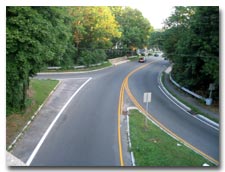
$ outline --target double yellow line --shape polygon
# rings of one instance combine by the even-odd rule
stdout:
[[[151,63],[149,63],[147,64],[143,65],[135,69],[128,74],[123,81],[120,89],[120,93],[118,107],[118,141],[119,151],[120,165],[123,166],[124,166],[123,153],[122,147],[121,134],[120,126],[121,126],[120,118],[123,110],[124,90],[126,89],[127,92],[128,84],[128,80],[130,76],[139,70],[145,67]]]
[[[128,96],[135,106],[148,117],[153,121],[162,129],[169,134],[196,152],[201,155],[208,159],[210,161],[217,165],[219,164],[219,161],[216,160],[210,156],[206,154],[183,139],[167,128],[162,124],[142,107],[130,91],[128,81],[130,76],[134,74],[136,72],[144,68],[149,65],[158,61],[159,60],[156,60],[141,66],[135,69],[128,74],[123,81],[122,85],[121,85],[119,101],[118,108],[118,141],[119,149],[120,165],[123,166],[124,166],[123,154],[122,149],[121,135],[120,126],[120,117],[122,113],[123,107],[124,91],[125,89]]]

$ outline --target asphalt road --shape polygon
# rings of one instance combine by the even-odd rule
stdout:
[[[33,166],[120,166],[118,146],[117,126],[118,116],[117,114],[119,95],[121,84],[125,76],[133,69],[142,64],[136,62],[128,63],[100,71],[91,73],[77,74],[63,74],[43,75],[39,75],[38,78],[53,78],[57,79],[61,78],[74,78],[91,77],[93,78],[72,100],[54,126],[37,153],[30,165]]]
[[[139,66],[144,65],[137,62],[130,62],[118,66],[95,72],[79,74],[59,74],[39,75],[38,78],[51,78],[55,79],[70,78],[84,78],[93,77],[71,101],[53,127],[32,161],[30,166],[120,166],[118,145],[117,126],[118,117],[117,114],[120,89],[123,80],[128,73]],[[143,69],[133,74],[129,79],[129,86],[133,94],[142,106],[146,106],[142,103],[144,92],[152,92],[152,101],[149,107],[149,112],[159,121],[179,136],[186,140],[197,148],[216,159],[219,160],[219,132],[202,123],[184,112],[164,96],[158,87],[158,83],[157,78],[160,71],[167,65],[167,61],[161,61],[154,63]],[[148,62],[155,60],[157,58],[151,57]]]
[[[144,92],[152,92],[152,100],[149,106],[149,113],[156,118],[159,122],[178,136],[185,140],[192,145],[201,151],[205,153],[219,162],[219,131],[209,126],[198,120],[191,115],[185,112],[179,108],[172,102],[160,91],[158,79],[159,71],[162,71],[169,62],[164,61],[160,61],[150,65],[143,69],[137,72],[129,78],[129,86],[131,91],[141,105],[143,107],[147,106],[143,102],[143,96]]]

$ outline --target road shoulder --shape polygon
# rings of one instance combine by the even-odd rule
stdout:
[[[11,153],[17,157],[24,162],[26,162],[30,156],[49,126],[63,107],[68,100],[72,96],[74,92],[80,88],[80,86],[89,78],[77,79],[73,78],[75,79],[63,80],[62,79],[61,83],[55,92],[49,97],[48,101],[44,104],[42,108],[37,115],[35,119],[30,125],[29,127],[23,135],[23,136],[16,144]]]
[[[219,119],[219,114],[213,112],[197,101],[196,99],[189,95],[179,90],[170,82],[169,77],[169,72],[168,68],[165,70],[159,76],[159,83],[161,91],[170,99],[182,109],[193,115],[197,118],[201,119],[201,116],[206,116],[206,118],[211,118],[206,121],[210,121],[210,123],[214,123],[212,122],[214,121],[218,121]],[[179,100],[183,100],[182,102]],[[183,103],[183,101],[185,102],[187,103]]]

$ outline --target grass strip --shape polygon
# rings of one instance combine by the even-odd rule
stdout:
[[[43,103],[50,93],[52,91],[59,81],[53,80],[41,80],[31,79],[30,83],[30,87],[28,91],[29,93],[27,101],[27,106],[25,110],[21,112],[14,113],[7,115],[6,122],[6,141],[7,147],[10,145],[17,135],[21,132],[23,128],[26,124],[31,118],[37,110],[42,103]]]
[[[31,90],[35,91],[34,92],[33,98],[32,96],[33,101],[35,101],[37,106],[41,105],[45,100],[50,93],[58,83],[60,81],[54,80],[40,80],[32,79],[31,82]]]
[[[147,122],[147,127],[145,124],[145,116],[136,110],[130,110],[130,131],[132,147],[131,150],[134,154],[136,166],[143,166],[166,167],[170,166],[187,167],[189,166],[194,167],[199,167],[206,163],[212,166],[216,166],[210,162],[203,157],[176,140],[167,134],[155,125],[149,120]]]

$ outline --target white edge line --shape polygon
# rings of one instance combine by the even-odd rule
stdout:
[[[28,127],[30,124],[34,119],[41,109],[48,99],[53,93],[56,89],[61,83],[61,81],[58,82],[58,83],[49,94],[48,96],[44,101],[39,107],[32,117],[30,119],[26,124],[18,135],[8,147],[7,149],[10,150],[16,143],[20,137],[21,136],[23,135],[25,131]]]
[[[205,119],[201,117],[204,117],[202,115],[198,115],[196,116],[192,116],[195,118],[205,124],[213,128],[218,131],[219,131],[219,126],[216,125],[215,127],[210,121],[208,121],[210,119],[206,118],[209,119],[207,121],[203,120]]]
[[[41,146],[49,133],[58,119],[61,115],[62,113],[68,105],[81,89],[93,78],[90,77],[89,79],[82,84],[70,98],[60,111],[50,125],[46,131],[37,145],[30,156],[26,163],[27,166],[29,166],[36,155]]]
[[[219,129],[215,127],[212,125],[211,125],[208,123],[204,121],[199,118],[198,118],[195,116],[191,114],[182,107],[180,106],[173,100],[164,92],[160,86],[158,86],[164,95],[178,107],[182,110],[187,114],[192,117],[198,120],[212,128],[218,131],[219,131]]]
[[[188,111],[192,110],[190,108],[179,101],[167,91],[167,89],[163,86],[162,82],[161,78],[162,80],[162,71],[159,75],[159,78],[158,78],[160,85],[158,86],[163,94],[176,105],[186,113],[191,116],[205,124],[214,129],[218,131],[219,131],[219,126],[215,125],[218,127],[216,127],[212,124],[209,122],[209,123],[201,119],[201,116],[204,117],[201,115],[194,116],[188,112]],[[180,104],[182,105],[179,105],[175,102],[178,102]],[[171,99],[168,95],[167,95],[168,94],[172,97]],[[168,93],[166,95],[165,91],[166,92]],[[161,85],[162,87],[162,88],[160,87]],[[209,120],[208,117],[207,119]],[[212,122],[214,122],[213,120]],[[215,124],[217,124],[216,122]],[[182,106],[184,107],[181,107]],[[184,109],[185,108],[187,109]]]
[[[209,124],[210,123],[207,123],[199,118],[198,118],[195,116],[191,114],[182,107],[179,105],[166,94],[163,89],[159,86],[158,86],[162,93],[171,101],[178,107],[182,110],[187,114],[191,116],[192,117],[193,117],[198,120],[212,128],[218,131],[219,131],[219,129],[215,127],[214,126]]]
[[[177,106],[181,107],[182,105],[183,109],[188,109],[185,111],[191,111],[191,108],[190,108],[181,102],[177,100],[174,96],[170,94],[164,86],[162,82],[162,71],[159,75],[159,81],[158,81],[160,86],[163,88],[164,92],[165,92],[171,96],[171,98],[179,104],[181,104]]]
[[[217,123],[204,116],[200,114],[198,114],[197,117],[202,119],[203,120],[204,120],[211,124],[212,125],[217,127],[218,129],[220,125]]]
[[[191,114],[186,111],[186,109],[185,109],[179,105],[165,93],[163,89],[159,86],[158,86],[162,93],[171,101],[178,107],[181,109],[185,112],[192,116]]]
[[[156,123],[155,122],[154,120],[153,120],[147,115],[143,112],[141,111],[137,108],[138,111],[143,115],[150,121],[158,127],[160,128],[158,129],[160,129],[173,138],[177,141],[181,143],[185,146],[189,148],[195,152],[196,153],[202,156],[203,157],[204,157],[214,164],[216,163],[210,160],[206,157],[198,152],[188,145],[188,144],[192,145],[191,144],[185,141],[183,141],[173,135],[165,130],[165,129],[160,126]]]

